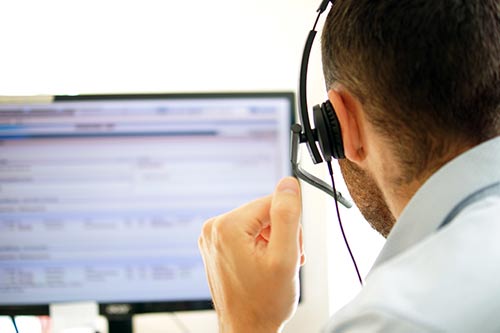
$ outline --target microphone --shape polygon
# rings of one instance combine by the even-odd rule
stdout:
[[[326,193],[336,199],[342,205],[347,208],[350,208],[354,205],[347,199],[338,191],[334,192],[331,186],[325,182],[313,175],[302,169],[298,162],[298,150],[299,144],[307,140],[302,132],[302,126],[296,123],[291,126],[291,146],[290,159],[292,167],[293,175],[298,178],[304,181],[314,187]]]

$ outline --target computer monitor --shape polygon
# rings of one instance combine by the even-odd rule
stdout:
[[[202,224],[206,219],[234,208],[250,200],[271,193],[279,178],[290,174],[289,155],[289,130],[294,113],[294,94],[287,92],[269,93],[187,94],[60,96],[46,102],[17,99],[0,105],[0,315],[48,315],[49,304],[63,302],[98,301],[101,313],[111,320],[120,319],[130,320],[132,313],[211,309],[211,300],[197,243]]]

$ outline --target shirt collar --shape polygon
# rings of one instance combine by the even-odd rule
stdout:
[[[393,257],[416,244],[437,230],[440,225],[453,208],[466,197],[490,185],[500,181],[500,137],[496,137],[465,152],[443,166],[425,182],[408,203],[397,222],[390,233],[384,246],[373,266],[372,271]]]

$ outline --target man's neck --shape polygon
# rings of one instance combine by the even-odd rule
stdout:
[[[467,145],[469,146],[457,147],[453,153],[449,152],[444,156],[434,161],[426,170],[409,182],[403,183],[394,182],[394,175],[386,176],[385,186],[380,187],[381,188],[386,199],[389,207],[394,216],[398,219],[404,209],[415,194],[427,180],[443,166],[455,158],[473,147],[473,145]]]

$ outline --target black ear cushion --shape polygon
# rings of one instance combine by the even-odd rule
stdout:
[[[342,135],[341,127],[332,104],[327,100],[321,107],[322,112],[328,126],[326,126],[329,133],[330,137],[332,156],[336,159],[341,159],[345,158]]]

